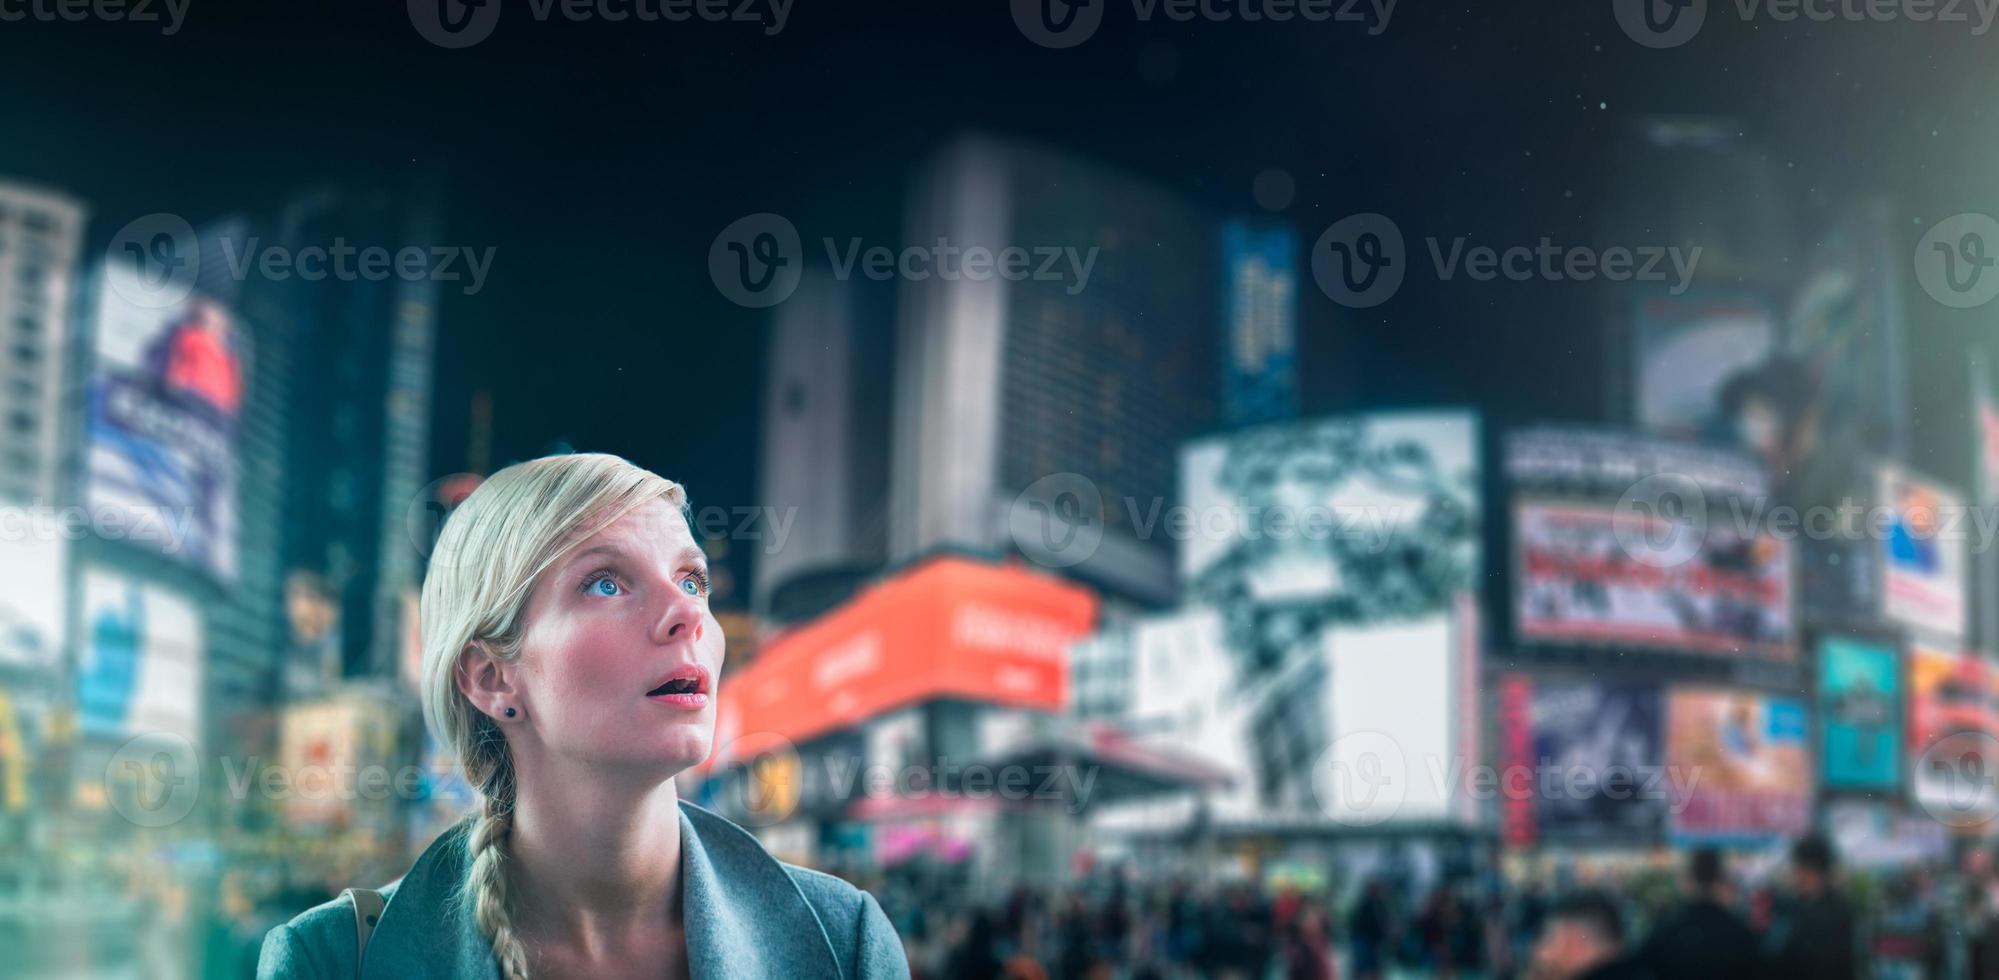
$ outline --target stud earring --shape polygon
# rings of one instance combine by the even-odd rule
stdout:
[[[510,718],[515,717],[517,713],[516,709],[513,707],[507,707],[505,710],[505,715]]]

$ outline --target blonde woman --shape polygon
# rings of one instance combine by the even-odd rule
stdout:
[[[873,898],[837,878],[779,863],[741,828],[676,798],[675,776],[711,753],[724,639],[707,607],[709,572],[687,521],[681,487],[614,456],[579,454],[535,459],[495,473],[450,516],[433,553],[422,596],[423,710],[432,733],[453,749],[484,801],[480,810],[440,836],[399,881],[381,890],[387,904],[373,917],[346,894],[270,931],[262,947],[259,977],[484,978],[495,980],[642,977],[908,977],[900,940]]]

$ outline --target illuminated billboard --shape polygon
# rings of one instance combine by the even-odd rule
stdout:
[[[1298,243],[1296,233],[1288,227],[1260,228],[1239,220],[1225,223],[1222,233],[1223,359],[1222,414],[1225,427],[1234,428],[1296,417],[1298,401],[1296,357],[1297,331]]]
[[[778,736],[798,743],[920,701],[945,697],[1055,712],[1067,709],[1069,696],[1069,646],[1094,629],[1097,606],[1094,594],[1078,586],[1016,566],[1000,567],[955,557],[939,557],[878,584],[834,612],[771,640],[751,664],[725,677],[718,692],[718,745]]]
[[[1512,710],[1501,710],[1502,760],[1510,777],[1504,783],[1530,789],[1510,793],[1501,805],[1508,843],[1522,844],[1538,841],[1641,843],[1657,840],[1664,830],[1668,804],[1667,783],[1661,776],[1665,764],[1664,707],[1659,689],[1649,685],[1570,680],[1538,680],[1516,675],[1504,686],[1503,697],[1515,701]]]
[[[1935,753],[1931,751],[1955,736],[1969,736],[1968,745],[1989,745],[1992,738],[1999,738],[1999,670],[1979,655],[1918,645],[1908,649],[1908,741],[1906,747],[1913,800],[1934,813],[1946,813],[1955,818],[1977,815],[1999,816],[1999,796],[1990,777],[1978,772],[1960,772],[1958,766],[1963,754],[1947,743]]]
[[[1813,782],[1808,753],[1808,721],[1803,701],[1748,691],[1694,688],[1670,690],[1667,697],[1667,762],[1671,780],[1670,831],[1675,840],[1748,843],[1801,834],[1810,828]]]
[[[60,662],[65,638],[67,541],[59,535],[36,535],[23,529],[21,534],[0,538],[0,665],[45,670],[55,668]]]
[[[1670,437],[1707,440],[1731,438],[1734,419],[1728,414],[1739,378],[1749,375],[1771,357],[1777,338],[1777,319],[1770,300],[1746,293],[1708,294],[1696,290],[1675,296],[1661,291],[1639,297],[1635,313],[1635,389],[1637,423],[1648,432]]]
[[[203,664],[203,628],[196,607],[173,593],[108,570],[87,567],[82,577],[81,657],[77,670],[77,696],[80,727],[86,735],[116,738],[155,733],[172,733],[200,745],[201,683]]]
[[[98,298],[94,366],[89,379],[86,427],[89,447],[86,493],[99,533],[158,549],[228,582],[237,571],[236,430],[247,383],[247,337],[228,310],[199,294],[161,310],[125,298],[148,294],[136,271],[115,262],[105,264]]]
[[[1894,467],[1882,467],[1878,477],[1878,505],[1887,508],[1891,519],[1881,541],[1883,614],[1889,618],[1940,637],[1960,638],[1966,629],[1966,599],[1968,560],[1964,526],[1967,512],[1961,497]]]
[[[1739,453],[1588,428],[1537,428],[1510,435],[1505,462],[1512,501],[1513,635],[1518,644],[1786,659],[1795,656],[1796,638],[1793,543],[1761,526],[1755,516],[1767,504],[1768,482],[1757,462]]]
[[[1821,714],[1820,743],[1822,778],[1828,788],[1867,790],[1894,790],[1900,786],[1902,688],[1895,649],[1886,645],[1847,637],[1828,637],[1820,641],[1818,699]]]
[[[1683,562],[1659,565],[1633,559],[1626,542],[1649,535],[1658,540],[1676,526],[1667,518],[1619,511],[1612,506],[1523,503],[1516,508],[1516,632],[1521,639],[1623,647],[1644,647],[1717,654],[1789,657],[1793,651],[1793,636],[1789,544],[1767,535],[1745,540],[1727,525],[1710,526]]]

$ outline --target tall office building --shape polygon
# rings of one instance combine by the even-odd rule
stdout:
[[[53,505],[60,491],[63,387],[71,381],[67,372],[78,256],[85,217],[83,205],[59,193],[0,181],[0,339],[0,458],[0,497],[29,504],[38,499]]]
[[[808,266],[795,293],[774,312],[766,388],[759,501],[784,524],[782,546],[769,537],[753,559],[752,610],[763,621],[780,625],[813,617],[844,600],[885,561],[888,517],[889,339],[888,290],[866,281],[837,279],[826,266]]]
[[[1176,598],[1172,542],[1152,519],[1172,505],[1178,445],[1214,425],[1217,416],[1216,323],[1220,308],[1216,220],[1169,192],[1128,174],[1045,149],[976,135],[946,145],[914,181],[905,216],[904,244],[916,248],[1023,250],[1010,275],[931,275],[902,282],[897,317],[890,558],[900,562],[941,548],[988,553],[1013,551],[1018,499],[1029,488],[1092,486],[1102,503],[1103,540],[1078,561],[1065,554],[1063,572],[1140,605],[1162,605]],[[1027,501],[1057,515],[1073,501]]]
[[[438,284],[430,278],[298,277],[253,283],[243,302],[251,319],[269,323],[287,339],[282,447],[285,482],[283,569],[276,569],[266,585],[285,588],[287,635],[283,664],[294,693],[303,695],[347,675],[395,675],[408,595],[419,583],[421,557],[406,525],[408,508],[425,483]],[[318,188],[297,197],[278,215],[268,237],[271,245],[292,251],[336,246],[426,249],[435,243],[439,218],[435,186],[421,177],[402,182],[342,184]]]

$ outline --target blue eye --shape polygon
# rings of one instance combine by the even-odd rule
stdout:
[[[697,596],[701,594],[701,587],[699,581],[692,577],[681,580],[681,584],[683,591],[692,596]]]
[[[710,589],[710,581],[706,572],[698,569],[691,572],[689,576],[679,581],[683,591],[691,596],[700,597],[707,595]]]
[[[585,589],[590,594],[607,597],[615,596],[621,594],[622,590],[615,580],[608,576],[599,575],[586,582]]]

